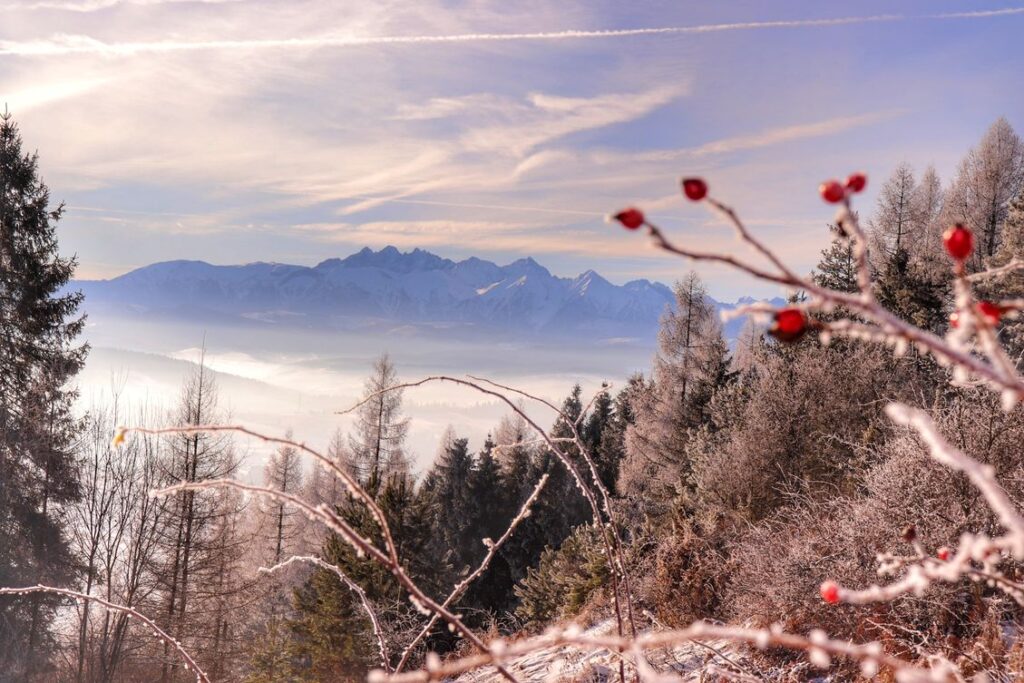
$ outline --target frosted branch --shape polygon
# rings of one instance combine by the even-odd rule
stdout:
[[[175,650],[185,663],[186,670],[193,672],[198,683],[210,683],[210,679],[194,659],[180,643],[162,629],[151,619],[133,608],[111,602],[103,598],[67,589],[38,584],[34,586],[15,588],[0,587],[0,595],[20,595],[32,593],[50,593],[72,598],[83,603],[93,602],[111,611],[121,613],[140,622],[150,629],[155,637]]]
[[[831,663],[831,657],[843,657],[858,663],[864,676],[873,677],[883,666],[892,669],[899,683],[936,683],[960,681],[955,667],[943,658],[935,657],[930,668],[915,666],[904,660],[885,653],[879,643],[858,644],[830,638],[820,631],[814,631],[807,637],[786,633],[777,628],[753,629],[697,622],[686,628],[642,634],[633,638],[584,634],[573,628],[555,628],[540,636],[509,643],[503,640],[493,641],[486,652],[442,663],[437,661],[422,671],[391,674],[381,671],[370,672],[369,683],[421,683],[444,680],[495,662],[509,663],[513,659],[558,646],[587,651],[605,650],[624,654],[637,663],[637,675],[643,681],[684,681],[682,676],[667,677],[654,671],[644,663],[643,652],[674,647],[705,640],[724,641],[763,649],[777,647],[806,652],[814,666],[826,669]]]
[[[260,567],[259,572],[271,574],[295,563],[309,563],[320,567],[335,574],[347,588],[356,594],[371,623],[377,641],[382,664],[385,671],[391,671],[389,655],[383,631],[376,613],[364,590],[356,583],[347,576],[341,568],[319,557],[313,556],[293,556],[271,567]],[[435,613],[434,618],[438,618]]]
[[[427,614],[435,613],[447,622],[451,628],[480,650],[486,647],[483,641],[453,613],[433,600],[415,583],[402,566],[384,513],[373,499],[352,476],[324,455],[304,444],[291,439],[268,436],[241,426],[208,425],[204,426],[186,426],[157,429],[133,428],[119,428],[114,440],[123,442],[125,434],[131,432],[155,434],[192,433],[230,431],[246,434],[270,443],[289,446],[313,455],[320,462],[325,464],[345,481],[355,499],[363,503],[378,521],[387,551],[382,550],[360,534],[324,504],[314,506],[295,495],[270,488],[245,484],[234,480],[224,479],[184,482],[151,492],[155,496],[166,496],[182,490],[198,490],[220,488],[232,488],[293,505],[311,519],[324,525],[352,545],[360,557],[365,555],[385,566],[409,595],[410,600],[416,608]],[[497,670],[508,680],[517,683],[516,679],[500,665]]]
[[[535,502],[548,481],[549,475],[545,473],[538,481],[530,495],[520,508],[519,512],[510,522],[502,536],[496,542],[484,538],[484,543],[488,549],[487,553],[476,569],[464,579],[456,584],[452,591],[441,605],[446,608],[459,599],[472,582],[485,572],[503,544],[510,538],[518,525],[530,515],[532,506]],[[439,616],[435,613],[417,635],[406,647],[397,666],[395,671],[401,671],[407,663],[409,658],[417,645],[428,635],[438,620]]]

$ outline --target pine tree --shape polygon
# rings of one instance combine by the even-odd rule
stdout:
[[[489,434],[470,474],[469,497],[471,504],[470,547],[473,551],[472,563],[474,567],[479,564],[487,550],[482,539],[497,540],[506,529],[513,513],[507,512],[503,492],[500,466],[493,454],[494,443]],[[495,557],[487,571],[472,584],[468,594],[459,604],[481,611],[492,612],[509,610],[512,606],[512,591],[513,583],[509,566],[500,554]]]
[[[82,426],[70,413],[75,393],[68,383],[82,367],[88,347],[75,345],[85,320],[77,314],[82,294],[61,292],[75,272],[76,260],[59,255],[56,228],[64,206],[50,207],[49,190],[39,177],[37,155],[23,153],[21,136],[10,115],[0,116],[0,483],[0,585],[13,586],[40,583],[68,584],[76,572],[61,519],[61,508],[79,496],[72,449]],[[0,598],[0,671],[13,678],[27,677],[38,663],[47,660],[48,630],[57,602],[37,595],[22,599]]]
[[[833,237],[829,248],[821,252],[821,258],[812,276],[813,281],[819,285],[833,290],[852,293],[858,291],[857,272],[857,265],[852,242],[849,238],[841,234],[836,226],[829,225]]]
[[[473,471],[473,459],[468,448],[468,439],[456,437],[453,429],[449,427],[442,441],[436,462],[427,476],[424,487],[433,494],[432,509],[434,554],[452,573],[450,579],[452,584],[470,571],[475,559],[480,555],[476,547],[482,548],[478,537],[473,539],[474,503],[472,499],[471,482]]]

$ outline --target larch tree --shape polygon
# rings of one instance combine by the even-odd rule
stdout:
[[[225,525],[235,528],[225,517],[238,513],[236,506],[225,505],[220,491],[201,492],[185,490],[163,500],[164,525],[161,531],[161,566],[157,577],[163,603],[160,621],[162,628],[180,641],[194,643],[194,649],[202,657],[209,654],[214,634],[209,632],[206,609],[212,605],[209,584],[221,565],[219,554],[227,548],[222,537]],[[237,471],[238,463],[230,437],[222,433],[194,432],[174,436],[168,440],[163,466],[167,484],[190,483],[230,477]],[[217,389],[214,377],[202,359],[185,382],[178,407],[172,418],[174,424],[192,426],[218,424],[224,419],[217,408]],[[166,643],[160,680],[165,683],[175,679],[179,666]]]
[[[869,223],[869,229],[872,241],[873,263],[877,269],[882,269],[886,261],[899,251],[907,249],[909,239],[913,238],[912,232],[915,227],[914,202],[916,183],[913,171],[909,164],[900,163],[880,188],[876,210]]]
[[[947,265],[946,256],[942,243],[942,234],[946,227],[941,221],[945,200],[945,191],[942,186],[941,181],[934,166],[927,166],[914,190],[912,201],[914,227],[913,232],[915,238],[911,252],[913,261],[922,266],[930,280],[938,282],[945,279],[945,270]]]
[[[68,584],[77,572],[62,519],[64,508],[80,496],[72,450],[82,425],[71,413],[75,393],[69,382],[83,366],[88,347],[75,343],[85,321],[77,312],[83,295],[65,289],[75,270],[76,260],[60,256],[56,231],[64,206],[51,206],[49,191],[39,176],[37,155],[24,152],[19,130],[9,114],[0,115],[0,483],[0,585],[22,585],[39,583]],[[48,659],[49,627],[58,601],[37,594],[26,597],[0,597],[0,670],[14,678],[30,676],[37,663]]]
[[[635,404],[636,418],[627,433],[627,452],[620,475],[623,491],[661,499],[672,496],[689,478],[689,465],[684,455],[689,432],[702,422],[715,385],[726,380],[728,373],[728,348],[703,284],[694,272],[675,285],[675,306],[663,316],[653,371],[653,382]]]
[[[262,534],[267,544],[266,560],[275,565],[294,553],[297,549],[303,529],[302,516],[298,510],[279,500],[265,502],[262,507]],[[298,449],[289,445],[281,445],[271,455],[264,468],[264,486],[290,494],[298,494],[303,486],[302,462]],[[285,438],[291,442],[293,433],[289,429]]]
[[[999,246],[1000,228],[1008,213],[1011,201],[1024,190],[1024,143],[1005,118],[999,118],[987,131],[977,146],[969,151],[959,166],[957,174],[948,193],[945,207],[946,223],[959,222],[972,227],[978,235],[978,247],[972,261],[974,268],[980,268],[982,260],[994,256]]]
[[[402,414],[402,390],[390,390],[399,383],[396,370],[386,352],[375,361],[371,375],[364,384],[364,399],[369,399],[359,409],[356,416],[355,434],[350,440],[350,448],[354,465],[361,479],[372,493],[378,491],[383,483],[391,474],[408,471],[409,467],[404,447],[409,421]]]

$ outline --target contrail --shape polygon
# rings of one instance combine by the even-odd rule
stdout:
[[[598,30],[569,30],[553,32],[490,33],[406,36],[374,36],[362,37],[333,34],[302,38],[195,41],[105,42],[86,36],[60,34],[48,40],[34,41],[0,41],[0,56],[54,56],[88,54],[111,56],[128,56],[147,53],[163,53],[208,50],[315,49],[386,45],[529,41],[545,41],[711,33],[720,32],[788,28],[824,27],[914,20],[943,20],[983,18],[1024,14],[1024,7],[992,10],[913,16],[892,14],[824,19],[794,20],[712,24],[688,26]]]

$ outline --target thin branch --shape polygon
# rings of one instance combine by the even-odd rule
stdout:
[[[269,574],[282,569],[294,563],[301,562],[313,564],[333,573],[339,578],[346,587],[357,595],[371,623],[377,641],[382,664],[384,670],[390,672],[390,657],[381,625],[375,611],[364,590],[347,576],[341,568],[319,557],[313,556],[293,556],[271,567],[260,567],[260,572]],[[433,619],[438,618],[435,613]]]
[[[496,541],[487,542],[491,539],[483,539],[488,549],[487,553],[476,569],[464,579],[455,585],[453,590],[441,605],[446,608],[459,599],[471,583],[484,573],[501,547],[512,535],[517,526],[530,515],[532,506],[539,496],[549,478],[549,474],[543,474],[530,495],[523,504],[517,514],[510,522],[502,536]],[[424,637],[428,635],[438,620],[436,612],[412,641],[407,645],[395,670],[399,673],[405,667],[414,649]]]
[[[34,586],[15,588],[0,587],[0,595],[19,595],[31,593],[50,593],[69,597],[85,604],[92,602],[101,605],[111,611],[118,612],[135,619],[146,625],[160,641],[174,648],[184,661],[186,670],[194,672],[199,683],[210,683],[210,679],[200,666],[180,643],[162,629],[151,619],[133,608],[111,602],[103,598],[67,589],[38,584]]]
[[[411,603],[426,614],[436,613],[464,638],[479,649],[486,647],[482,640],[454,614],[429,597],[412,579],[401,565],[383,512],[369,494],[347,473],[343,473],[344,481],[349,482],[354,496],[365,504],[378,518],[387,551],[383,551],[361,535],[324,504],[315,507],[298,497],[281,491],[225,479],[181,483],[151,492],[155,496],[166,496],[180,490],[198,490],[216,488],[232,488],[292,504],[313,520],[321,523],[337,533],[361,554],[365,554],[389,569],[398,582],[408,592]],[[322,462],[329,463],[333,470],[341,474],[341,470],[325,456],[304,444],[290,439],[267,436],[244,427],[243,426],[186,426],[150,430],[143,428],[119,428],[115,441],[124,439],[125,433],[132,432],[157,434],[174,433],[195,433],[207,431],[232,431],[247,434],[268,442],[291,446],[309,453]],[[517,679],[499,665],[498,670],[507,680],[517,683]]]
[[[891,668],[900,683],[952,683],[960,680],[954,666],[943,658],[934,658],[934,664],[929,668],[915,666],[905,660],[886,654],[879,643],[858,644],[829,638],[821,631],[814,631],[807,637],[786,633],[779,629],[754,629],[697,622],[683,629],[642,634],[634,638],[581,634],[578,629],[551,629],[544,635],[509,643],[503,640],[493,641],[485,652],[445,662],[436,661],[422,671],[391,674],[377,670],[368,677],[368,683],[423,683],[443,680],[497,662],[508,663],[513,659],[554,647],[563,646],[586,651],[607,650],[612,652],[629,653],[642,662],[641,654],[649,650],[669,648],[700,640],[716,640],[749,645],[762,649],[777,647],[807,652],[813,663],[821,669],[830,666],[830,656],[844,657],[859,663],[864,677],[873,677],[882,666]],[[638,670],[642,680],[655,680],[650,677],[644,678],[645,668],[642,664]],[[682,676],[672,679],[682,681]]]

